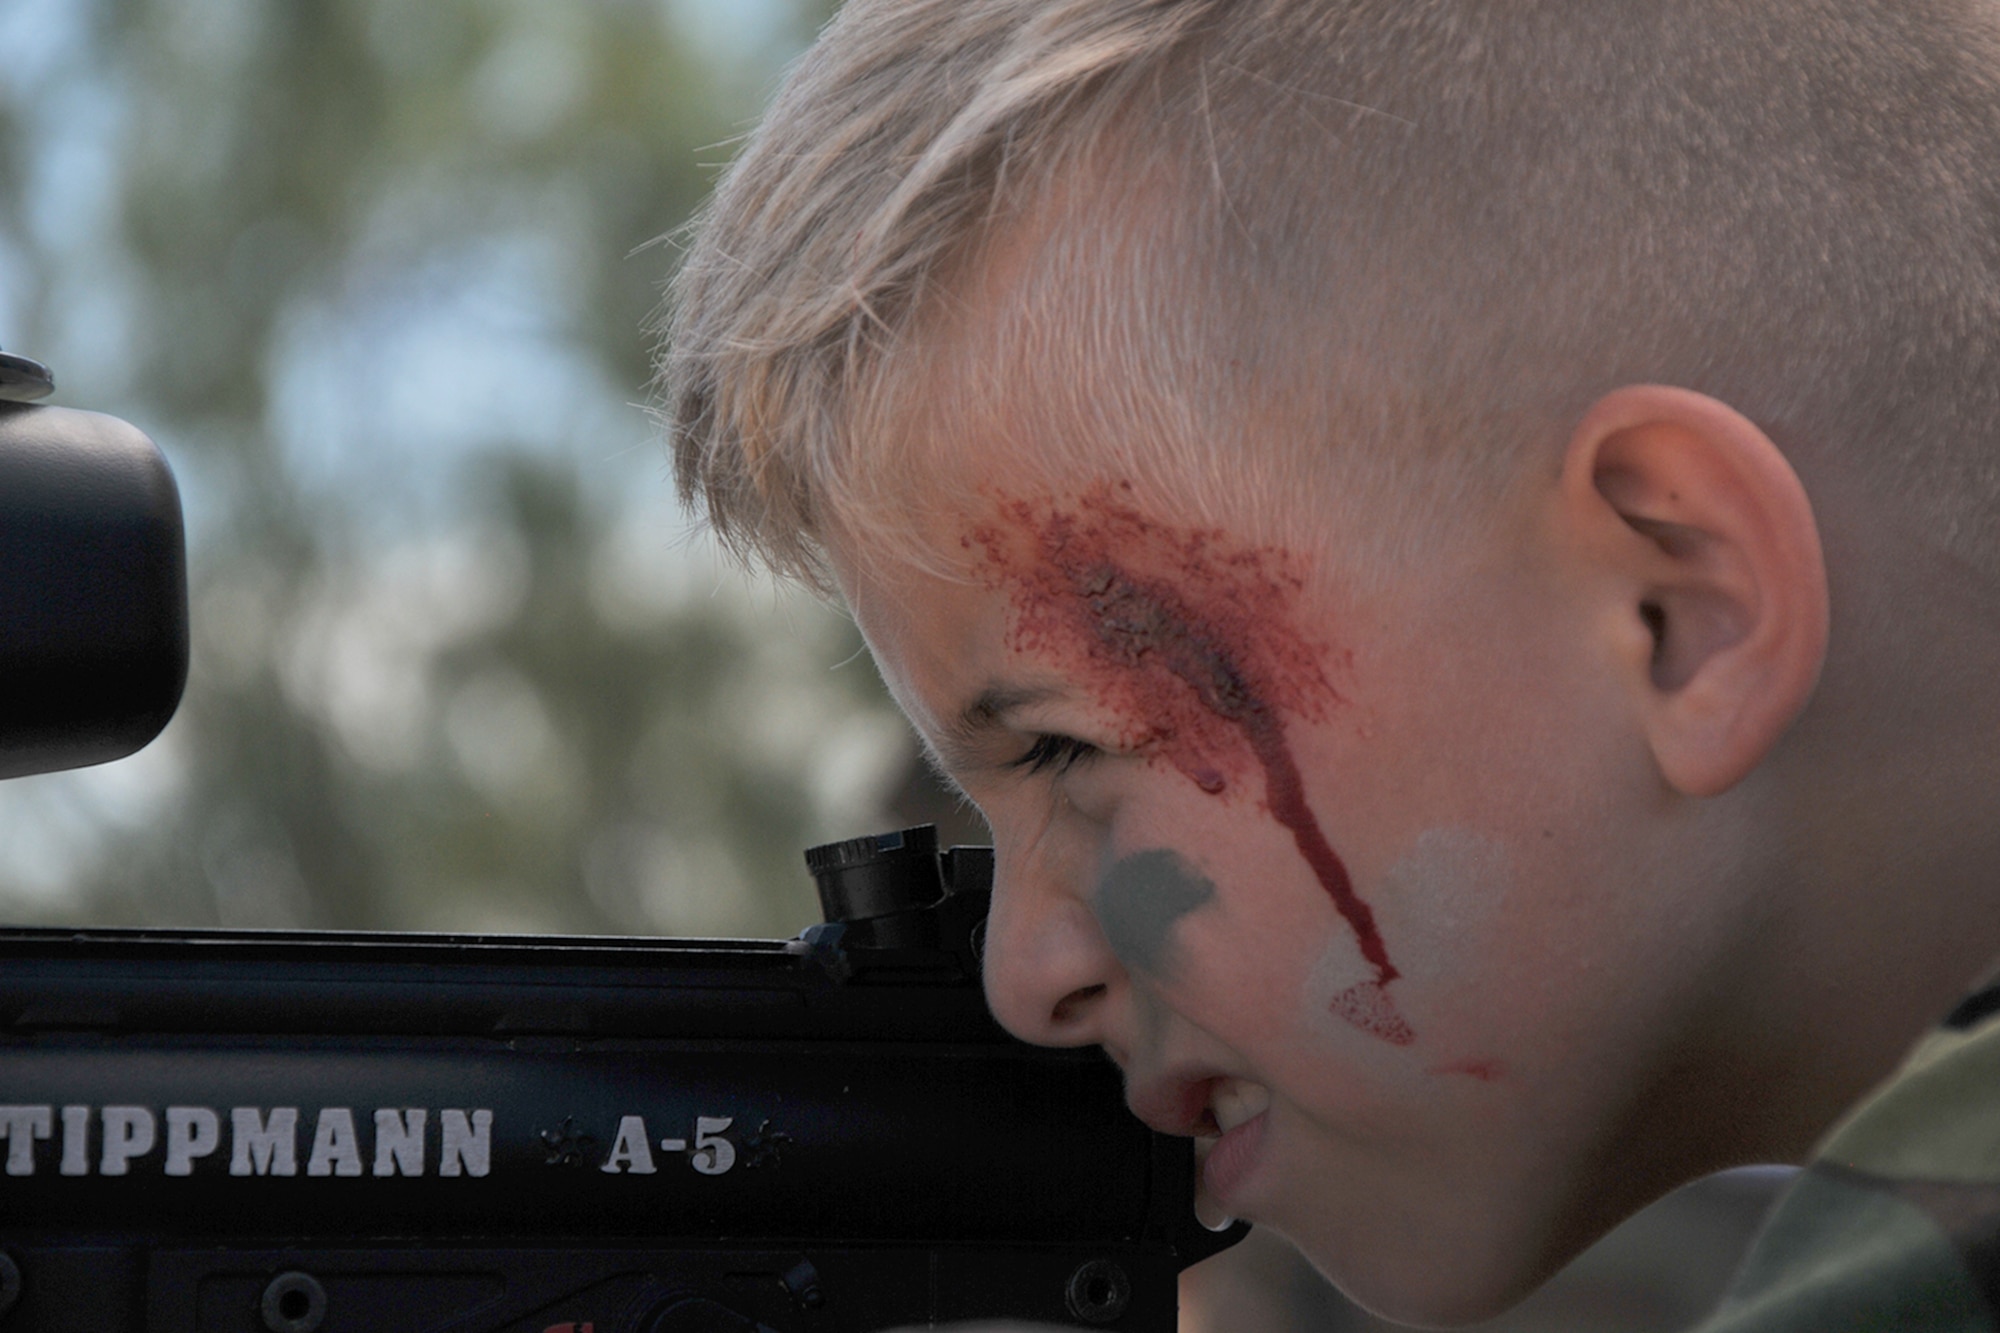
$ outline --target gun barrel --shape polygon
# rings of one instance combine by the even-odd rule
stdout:
[[[1173,1327],[1175,1274],[1228,1240],[1193,1223],[1191,1145],[1153,1134],[1126,1113],[1116,1070],[1093,1053],[1040,1050],[1013,1041],[993,1023],[958,953],[877,949],[839,969],[804,942],[22,930],[0,933],[1,1249],[20,1274],[14,1328],[62,1327],[79,1300],[102,1329],[203,1329],[218,1292],[251,1304],[287,1273],[309,1279],[326,1311],[435,1310],[385,1326],[463,1330],[529,1327],[653,1328],[675,1302],[706,1301],[752,1329],[857,1330],[997,1315],[1164,1333]]]

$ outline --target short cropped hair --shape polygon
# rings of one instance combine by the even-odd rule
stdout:
[[[2000,574],[2000,364],[2000,15],[1990,0],[850,0],[796,66],[696,224],[667,305],[659,387],[680,486],[730,548],[824,585],[827,533],[871,530],[895,456],[886,405],[915,402],[935,364],[918,333],[1034,199],[1058,215],[1025,297],[992,336],[993,365],[1030,375],[1072,426],[1037,434],[1038,447],[1112,473],[1180,474],[1205,495],[1262,474],[1316,503],[1363,495],[1406,549],[1471,503],[1554,466],[1581,411],[1619,383],[1671,383],[1721,397],[1763,427],[1803,472],[1836,467],[1917,514],[1942,548]],[[987,390],[975,382],[942,398],[976,405]]]

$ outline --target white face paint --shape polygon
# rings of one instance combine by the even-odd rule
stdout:
[[[1469,828],[1444,827],[1421,832],[1409,852],[1386,871],[1386,890],[1426,904],[1428,918],[1439,935],[1452,935],[1483,922],[1500,908],[1512,889],[1506,849],[1502,844]]]
[[[1508,854],[1501,843],[1469,828],[1434,827],[1421,832],[1407,852],[1384,872],[1379,897],[1421,908],[1404,912],[1399,925],[1403,938],[1409,941],[1410,976],[1439,973],[1459,951],[1461,941],[1480,938],[1486,923],[1504,909],[1513,887]],[[1329,1031],[1352,1031],[1350,1024],[1336,1015],[1339,999],[1372,980],[1372,971],[1350,934],[1335,931],[1305,981],[1302,1001],[1316,1023]]]

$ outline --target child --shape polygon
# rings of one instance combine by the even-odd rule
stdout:
[[[1163,1132],[1208,1137],[1208,1203],[1281,1231],[1359,1301],[1406,1321],[1464,1322],[1512,1303],[1618,1220],[1685,1180],[1742,1162],[1801,1159],[2000,956],[1999,472],[1990,438],[2000,397],[2000,12],[1961,0],[851,0],[788,80],[701,222],[677,288],[663,375],[681,479],[726,542],[843,595],[933,758],[987,816],[999,854],[985,981],[997,1017],[1030,1042],[1102,1046],[1124,1071],[1132,1109]],[[1722,1315],[1731,1328],[1991,1327],[2000,1265],[2000,1033],[1972,1023],[1857,1114],[1804,1177]]]

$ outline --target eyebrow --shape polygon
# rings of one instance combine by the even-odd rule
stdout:
[[[1022,709],[1058,696],[1061,692],[1055,688],[989,685],[944,725],[936,743],[939,759],[949,767],[964,767],[978,763],[980,743],[1007,722],[1010,715]]]

